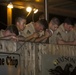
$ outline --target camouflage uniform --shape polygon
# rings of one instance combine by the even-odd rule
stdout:
[[[14,45],[16,45],[15,41],[12,40],[12,42],[9,38],[9,40],[6,39],[4,40],[0,40],[0,44],[2,44],[2,52],[12,52],[16,51],[16,46]],[[2,39],[3,36],[4,38],[3,34],[4,30],[2,30],[1,29],[0,34],[1,39]],[[1,51],[1,50],[0,49],[0,51]]]
[[[24,36],[25,38],[31,35],[35,32],[35,29],[33,25],[35,24],[32,22],[28,24],[27,25],[24,30],[20,32],[20,35]],[[40,36],[44,35],[44,31],[40,32],[39,33],[39,37],[42,37]]]
[[[35,29],[33,25],[35,23],[32,22],[28,24],[27,25],[24,30],[20,32],[20,36],[21,35],[25,37],[27,37],[31,35],[35,32]]]
[[[57,31],[53,32],[51,37],[49,37],[49,43],[52,44],[57,44],[57,32],[55,32]]]
[[[74,32],[72,31],[68,31],[70,32],[65,31],[64,26],[63,28],[63,23],[62,26],[61,24],[57,30],[57,34],[58,33],[61,35],[57,38],[61,38],[65,41],[74,41]]]

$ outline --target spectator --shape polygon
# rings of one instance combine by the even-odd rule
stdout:
[[[59,27],[57,31],[58,31],[58,35],[57,33],[58,37],[58,38],[57,41],[58,39],[58,44],[71,44],[72,41],[74,41],[74,32],[70,29],[72,26],[71,20],[68,18],[67,17],[64,21],[64,23],[62,23]]]
[[[4,36],[4,38],[12,36],[17,36],[19,34],[17,28],[15,26],[11,25],[12,26],[8,26],[5,30],[1,30],[0,33],[0,38],[3,38]]]
[[[40,19],[42,20],[38,20],[38,21],[34,23],[32,22],[28,24],[27,25],[25,29],[24,29],[22,34],[26,39],[24,40],[28,41],[32,39],[33,39],[34,42],[36,38],[42,35],[43,34],[40,35],[41,32],[42,34],[42,31],[46,29],[48,25],[47,21],[44,19]]]
[[[55,44],[56,42],[56,32],[55,32],[57,29],[59,25],[59,23],[60,23],[58,18],[54,17],[55,18],[52,18],[48,26],[48,29],[46,29],[44,36],[40,37],[40,39],[36,39],[36,42],[40,42],[42,40],[44,43],[46,41],[47,43],[47,39],[49,39],[49,43]]]
[[[21,16],[19,18],[18,16],[15,20],[15,25],[17,28],[19,32],[19,35],[23,34],[20,32],[24,30],[26,25],[26,21],[25,17]]]

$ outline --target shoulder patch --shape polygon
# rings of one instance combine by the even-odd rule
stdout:
[[[32,33],[28,30],[27,29],[27,34],[31,34]]]

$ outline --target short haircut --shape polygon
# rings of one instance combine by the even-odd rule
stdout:
[[[19,34],[17,27],[13,25],[11,25],[7,27],[6,30],[8,30],[12,33],[15,33],[16,35],[20,35]]]
[[[67,23],[68,25],[72,25],[71,19],[70,18],[66,18],[64,21],[64,23]]]
[[[51,20],[52,23],[58,25],[60,24],[60,22],[58,18],[55,17],[54,16]]]
[[[43,14],[39,16],[39,21],[41,19],[45,19],[45,18],[44,14]]]
[[[48,27],[48,23],[45,19],[41,19],[37,21],[39,23],[44,26],[44,30],[46,30]]]
[[[24,19],[26,20],[27,19],[23,16],[20,16],[15,19],[15,23],[18,22],[19,22]]]

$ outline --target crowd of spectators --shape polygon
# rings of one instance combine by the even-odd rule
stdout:
[[[1,30],[0,32],[0,36],[1,40],[4,36],[4,38],[7,37],[9,38],[10,40],[10,37],[8,37],[9,36],[14,36],[12,37],[11,38],[13,39],[18,40],[16,41],[22,40],[31,42],[42,43],[59,44],[72,45],[76,45],[76,23],[72,24],[72,22],[70,18],[65,18],[65,19],[61,24],[60,21],[57,17],[53,17],[50,21],[49,23],[45,20],[44,15],[42,16],[40,16],[38,21],[34,22],[29,22],[31,23],[26,24],[27,20],[25,17],[21,16],[20,16],[15,19],[15,23],[13,26],[13,24],[9,26],[4,30]]]

